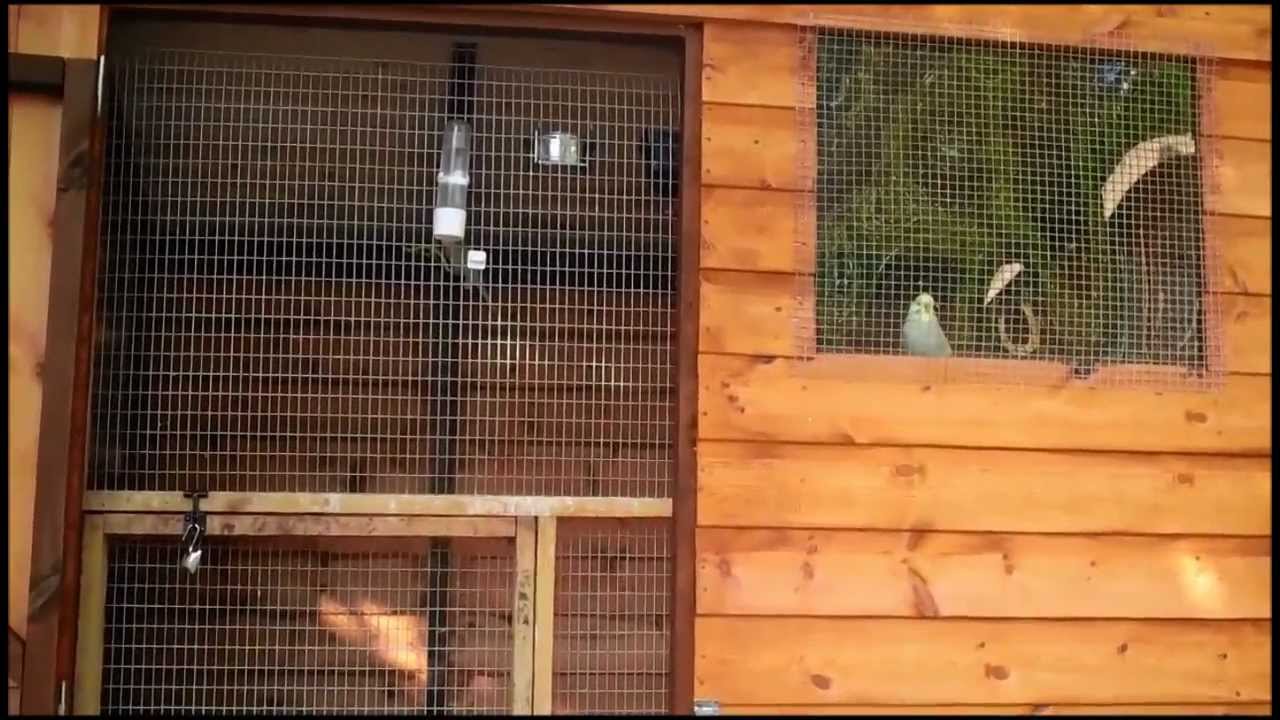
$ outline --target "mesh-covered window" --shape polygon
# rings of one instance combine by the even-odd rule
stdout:
[[[101,704],[104,713],[407,713],[471,711],[505,715],[511,708],[507,688],[513,653],[511,623],[514,574],[514,541],[485,539],[485,563],[466,562],[473,554],[473,539],[342,538],[338,541],[311,538],[219,539],[206,545],[204,564],[195,576],[178,567],[178,545],[170,539],[113,539],[108,555]],[[502,684],[502,692],[478,695],[472,691],[477,677]]]
[[[455,51],[473,61],[449,60],[450,39],[425,35],[408,49],[439,62],[383,61],[146,48],[107,54],[107,159],[99,269],[90,489],[124,491],[460,493],[668,498],[674,398],[672,362],[679,78],[656,60],[617,72],[485,64],[486,56],[556,63],[557,47],[484,39]],[[430,251],[442,128],[450,118],[466,118],[473,132],[466,243],[488,254],[478,287]],[[554,131],[579,136],[585,165],[552,167],[534,162],[535,136]],[[600,54],[591,67],[617,66],[642,50],[623,48],[619,60]]]
[[[1193,386],[1213,377],[1220,364],[1204,206],[1211,149],[1205,146],[1208,67],[1201,57],[956,39],[912,32],[882,34],[827,27],[802,31],[816,58],[812,86],[817,236],[814,277],[803,280],[815,295],[816,325],[806,336],[817,353],[967,358],[1020,361],[993,365],[967,364],[963,372],[992,374],[1007,382],[1034,365],[1061,368],[1058,377],[1104,377],[1126,384],[1151,371]]]

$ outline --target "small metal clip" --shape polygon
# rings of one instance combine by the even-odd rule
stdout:
[[[709,699],[695,699],[693,702],[693,716],[700,716],[721,715],[719,700]]]
[[[180,566],[185,569],[191,574],[195,574],[199,568],[203,553],[200,543],[206,532],[205,515],[199,508],[199,503],[201,498],[207,497],[207,492],[200,491],[184,493],[184,497],[192,499],[192,510],[184,515],[184,528],[181,540],[181,549]]]

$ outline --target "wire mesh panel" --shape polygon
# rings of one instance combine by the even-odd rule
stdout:
[[[451,62],[384,61],[155,49],[107,55],[107,168],[99,270],[90,488],[96,490],[448,493],[668,497],[671,471],[673,283],[679,103],[678,78],[673,74],[506,67],[483,63],[488,44],[455,45]],[[449,119],[468,122],[472,145],[465,242],[483,269],[449,264],[432,236],[442,130]],[[579,163],[553,166],[534,158],[539,137],[567,133],[579,139]]]
[[[510,712],[506,696],[482,697],[468,691],[471,677],[503,675],[511,669],[513,647],[509,623],[514,571],[514,540],[487,539],[491,561],[484,567],[443,567],[430,539],[344,538],[340,544],[315,538],[217,539],[206,546],[203,567],[193,576],[178,566],[179,549],[173,539],[119,539],[111,543],[108,553],[101,702],[104,713],[166,712],[187,714],[256,713],[337,713]],[[472,622],[476,609],[500,593],[507,597],[507,614],[480,628]],[[470,539],[436,540],[436,547]]]
[[[671,587],[669,520],[574,520],[562,519],[558,522],[553,653],[552,707],[555,714],[664,714],[670,712],[670,609]]]
[[[1177,387],[1213,387],[1222,375],[1214,248],[1206,239],[1205,201],[1214,178],[1215,149],[1207,140],[1211,63],[1205,56],[1140,53],[1115,42],[1113,46],[1068,48],[1021,43],[994,31],[990,41],[953,38],[934,27],[875,33],[832,26],[802,28],[801,39],[815,60],[800,82],[813,110],[801,112],[817,145],[801,159],[816,188],[811,208],[817,219],[816,258],[807,237],[801,243],[816,274],[802,278],[799,292],[814,299],[815,314],[797,320],[811,352],[946,358],[923,371],[1013,382],[1071,377],[1118,385],[1174,383]],[[963,358],[1009,362],[961,363]]]

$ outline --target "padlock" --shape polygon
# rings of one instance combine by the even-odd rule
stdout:
[[[200,566],[203,550],[191,548],[184,552],[183,556],[180,562],[181,566],[191,574],[195,574]]]
[[[182,554],[180,560],[180,566],[185,569],[191,574],[195,574],[199,568],[204,550],[198,547],[200,538],[203,533],[201,526],[197,523],[188,521],[182,540]]]

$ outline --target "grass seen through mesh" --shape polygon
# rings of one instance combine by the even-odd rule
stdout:
[[[845,31],[823,31],[818,36],[817,118],[818,150],[818,348],[823,351],[900,353],[899,330],[914,296],[927,291],[939,302],[939,318],[957,355],[1007,357],[994,317],[1008,305],[982,303],[992,276],[1003,263],[1021,262],[1026,270],[1010,288],[1009,299],[1030,307],[1040,326],[1038,357],[1073,361],[1120,360],[1194,362],[1204,353],[1187,328],[1199,316],[1201,225],[1199,164],[1194,157],[1166,162],[1144,176],[1111,219],[1104,219],[1100,189],[1128,149],[1153,137],[1196,133],[1196,65],[1185,59],[1026,46],[986,46],[937,38],[904,39],[866,36]],[[1152,335],[1162,321],[1168,337]]]

